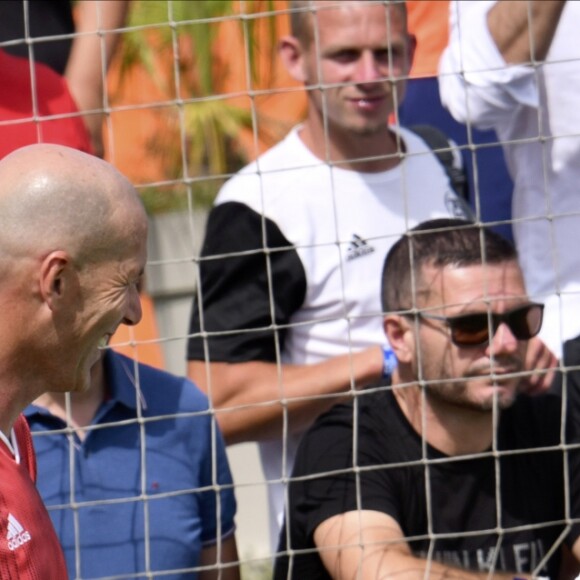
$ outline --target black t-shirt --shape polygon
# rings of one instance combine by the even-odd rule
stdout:
[[[30,31],[30,37],[35,38],[65,35],[69,35],[74,32],[74,25],[71,0],[29,0],[27,17]],[[0,0],[0,42],[25,39],[25,5],[23,0]],[[47,65],[60,74],[64,75],[72,44],[72,37],[67,38],[47,39],[33,43],[34,59]],[[20,42],[16,44],[3,46],[4,50],[12,55],[29,58],[29,48],[27,42]]]
[[[563,366],[564,372],[559,372],[552,386],[553,392],[564,395],[567,401],[567,405],[573,414],[580,419],[580,336],[564,342],[563,355]]]
[[[502,413],[497,438],[497,450],[469,457],[448,457],[428,445],[423,458],[422,441],[403,415],[391,391],[386,390],[368,394],[363,392],[354,404],[336,406],[320,418],[305,436],[298,451],[293,478],[320,473],[320,477],[291,481],[289,488],[289,546],[294,552],[289,575],[289,558],[281,555],[276,562],[275,579],[330,578],[314,548],[313,535],[318,525],[334,515],[360,509],[385,512],[398,521],[414,554],[423,557],[431,550],[435,559],[457,567],[483,571],[491,569],[528,573],[536,568],[563,531],[566,517],[565,472],[566,452],[559,448],[562,401],[558,395],[552,393],[536,397],[519,397],[512,407]],[[559,567],[558,551],[541,570],[543,574],[555,578]],[[577,485],[571,483],[571,514],[580,515]],[[288,529],[285,525],[281,532],[280,551],[285,552]],[[576,480],[575,457],[571,457],[571,472]],[[567,539],[571,541],[580,533],[576,526]],[[358,430],[352,430],[356,407]],[[353,466],[361,469],[354,475]]]

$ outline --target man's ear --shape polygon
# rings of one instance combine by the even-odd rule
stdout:
[[[43,300],[51,310],[55,309],[67,290],[67,276],[72,265],[70,257],[67,252],[58,250],[50,253],[42,260],[40,271],[40,293]]]
[[[278,46],[278,52],[285,68],[292,77],[297,81],[301,83],[306,83],[307,79],[304,64],[304,50],[299,40],[295,36],[287,35],[280,39]]]
[[[411,363],[414,351],[414,334],[412,324],[407,318],[399,315],[388,315],[384,317],[383,326],[386,337],[390,346],[400,363]]]

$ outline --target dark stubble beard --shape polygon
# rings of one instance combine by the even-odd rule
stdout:
[[[466,381],[459,381],[457,382],[433,383],[426,386],[426,394],[432,406],[442,407],[443,406],[461,409],[483,414],[490,414],[497,403],[497,410],[502,410],[511,406],[513,402],[513,397],[491,397],[482,401],[472,400],[468,395],[468,386]]]
[[[449,406],[481,413],[492,413],[495,404],[499,411],[511,406],[514,400],[518,385],[512,387],[514,395],[505,397],[500,395],[481,401],[474,400],[469,397],[468,382],[477,380],[490,381],[491,368],[473,368],[468,375],[457,379],[447,374],[443,361],[437,373],[428,373],[429,369],[426,369],[425,377],[432,376],[439,376],[436,380],[428,378],[426,386],[426,394],[429,400],[437,406]],[[521,362],[513,356],[501,363],[517,372],[521,371]],[[493,383],[501,387],[501,381]]]

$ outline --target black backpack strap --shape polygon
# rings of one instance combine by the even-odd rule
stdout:
[[[456,194],[465,201],[469,203],[469,190],[467,177],[464,170],[461,155],[455,156],[452,149],[456,148],[444,133],[435,127],[430,125],[412,125],[409,129],[423,139],[433,152],[443,167],[447,175]]]

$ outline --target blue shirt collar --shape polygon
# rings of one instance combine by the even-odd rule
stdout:
[[[116,404],[122,405],[134,412],[137,412],[137,401],[139,396],[141,408],[145,410],[147,406],[143,393],[137,389],[137,377],[136,375],[137,363],[131,359],[108,348],[104,354],[104,364],[105,374],[109,391],[106,402],[109,402],[109,407]],[[43,407],[31,404],[24,411],[24,416],[31,417],[37,414],[41,414],[46,415],[51,414]]]

